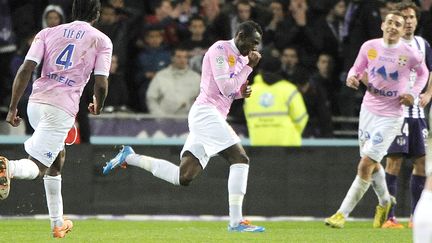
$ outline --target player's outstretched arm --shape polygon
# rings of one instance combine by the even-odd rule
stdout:
[[[22,96],[27,86],[33,72],[37,64],[35,61],[25,60],[23,64],[20,67],[14,80],[12,90],[12,95],[6,120],[10,124],[15,127],[19,125],[21,121],[21,118],[17,116],[17,109],[18,103]]]
[[[95,75],[94,94],[93,99],[93,103],[89,104],[88,108],[90,112],[91,113],[95,115],[99,115],[104,105],[105,99],[108,93],[108,79],[106,76],[100,75]]]

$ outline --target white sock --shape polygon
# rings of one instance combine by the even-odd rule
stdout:
[[[229,206],[230,226],[236,226],[243,220],[242,211],[242,205],[244,196],[246,192],[249,167],[249,164],[242,164],[234,164],[230,166],[230,171],[228,181]]]
[[[413,218],[413,235],[414,243],[432,243],[432,206],[431,208],[432,202],[432,191],[428,190],[424,190],[420,199],[416,207]]]
[[[390,201],[390,195],[387,186],[385,178],[385,173],[384,168],[380,165],[380,169],[376,172],[372,174],[372,182],[371,184],[377,196],[379,201],[379,205],[383,206],[387,205]]]
[[[144,169],[150,172],[155,176],[166,181],[171,183],[175,185],[180,185],[179,178],[179,166],[176,165],[168,161],[147,156],[135,154],[132,154],[128,156],[127,155],[126,160],[127,164],[139,167]]]
[[[10,176],[16,179],[24,179],[31,180],[36,178],[39,174],[39,169],[37,165],[32,161],[28,159],[22,159],[18,160],[9,160]]]
[[[63,206],[61,190],[61,186],[62,180],[61,175],[53,176],[45,175],[43,179],[44,179],[44,184],[46,195],[48,210],[51,222],[51,229],[55,226],[63,226]]]
[[[349,215],[368,189],[371,183],[362,179],[357,175],[346,195],[343,201],[339,210],[337,211],[343,213],[345,217],[348,217]]]

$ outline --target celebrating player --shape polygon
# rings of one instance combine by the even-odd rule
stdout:
[[[35,66],[43,60],[43,64],[41,77],[34,82],[32,94],[29,99],[28,112],[29,121],[35,131],[31,137],[25,142],[25,150],[29,155],[29,159],[9,160],[4,157],[0,157],[0,199],[7,198],[10,188],[10,178],[31,180],[43,176],[47,202],[53,236],[57,238],[62,238],[72,229],[73,225],[71,221],[63,218],[63,205],[61,191],[61,172],[65,159],[64,141],[75,120],[78,109],[80,97],[92,71],[94,71],[95,79],[93,103],[89,103],[89,111],[96,115],[100,113],[107,93],[108,83],[107,79],[110,67],[112,51],[112,44],[109,38],[101,32],[91,26],[99,17],[100,5],[99,0],[74,0],[72,10],[74,22],[44,29],[37,34],[24,61],[14,79],[12,96],[6,121],[15,127],[20,124],[21,118],[17,116],[17,106]]]
[[[131,147],[125,146],[116,157],[109,161],[103,170],[105,175],[113,169],[125,164],[137,166],[150,172],[155,176],[176,185],[186,186],[198,175],[204,170],[211,156],[219,154],[231,164],[228,181],[229,209],[230,222],[228,227],[228,231],[245,232],[262,232],[265,228],[252,225],[248,221],[243,219],[242,212],[242,202],[246,191],[249,166],[249,159],[242,146],[239,138],[227,122],[226,118],[233,100],[250,97],[251,89],[248,85],[247,78],[259,61],[262,55],[256,50],[262,39],[262,31],[259,25],[252,21],[244,21],[239,27],[234,39],[225,41],[218,41],[212,45],[204,56],[200,89],[200,93],[190,110],[188,118],[190,133],[180,154],[181,161],[179,166],[168,161],[147,156],[135,154]]]
[[[386,185],[384,173],[379,173],[382,171],[380,163],[391,143],[400,131],[403,122],[402,105],[412,105],[415,97],[419,95],[427,80],[428,74],[426,66],[422,62],[423,56],[418,52],[399,40],[403,34],[405,21],[401,12],[392,11],[386,15],[381,27],[384,37],[377,39],[369,40],[363,44],[353,66],[350,70],[346,82],[347,86],[357,90],[361,81],[367,86],[367,91],[364,96],[360,112],[359,131],[360,159],[357,171],[357,175],[340,207],[334,215],[325,219],[325,223],[332,227],[341,228],[345,225],[345,220],[368,189],[371,183],[372,175],[374,178],[375,188],[379,201],[376,211],[373,227],[378,228],[382,226],[392,205],[392,200]],[[411,69],[417,70],[417,79],[411,90],[408,84]],[[365,71],[368,75],[367,81],[362,81],[362,77]]]

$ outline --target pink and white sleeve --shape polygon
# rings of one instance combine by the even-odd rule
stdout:
[[[40,63],[43,58],[45,50],[45,36],[47,29],[43,29],[45,30],[40,31],[35,37],[27,54],[25,58],[25,60],[30,60],[35,62],[38,64]]]
[[[94,71],[94,75],[100,75],[108,77],[109,75],[110,68],[111,64],[112,52],[113,46],[111,40],[108,38],[104,38],[100,47],[99,48],[96,58]]]

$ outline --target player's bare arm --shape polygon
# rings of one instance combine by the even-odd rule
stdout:
[[[423,93],[419,95],[420,99],[419,103],[421,107],[425,107],[430,101],[432,97],[432,75],[430,72],[429,76],[427,90]]]
[[[89,103],[88,109],[91,113],[95,115],[99,115],[104,105],[104,102],[108,92],[108,80],[106,76],[99,75],[95,75],[94,94],[93,99],[93,103]]]
[[[31,77],[33,71],[37,65],[35,61],[26,60],[20,67],[13,83],[12,95],[8,113],[6,119],[6,121],[15,127],[19,126],[22,119],[17,115],[17,109],[18,103],[22,96],[26,88]]]

